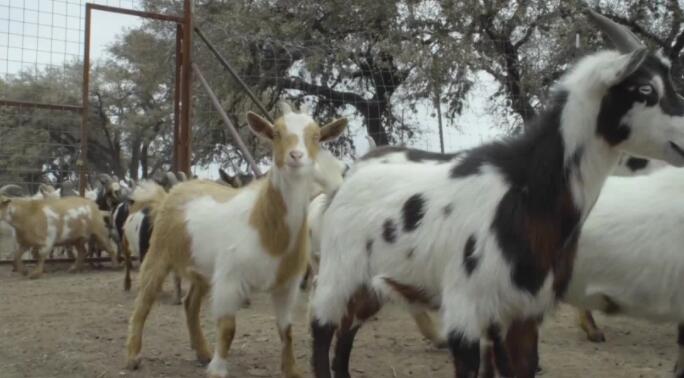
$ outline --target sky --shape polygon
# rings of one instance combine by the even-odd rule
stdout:
[[[0,76],[6,77],[23,69],[43,68],[48,65],[59,66],[67,61],[81,58],[83,49],[84,9],[85,0],[0,0]],[[492,113],[489,98],[498,88],[492,77],[485,74],[478,74],[475,79],[476,84],[469,94],[466,109],[453,123],[445,121],[444,138],[446,152],[472,147],[502,135],[502,128],[496,127],[502,116]],[[106,59],[107,47],[128,29],[139,26],[143,20],[137,17],[94,10],[91,28],[91,62]],[[413,147],[434,151],[440,150],[438,123],[433,105],[426,103],[418,106],[418,113],[411,117],[423,126],[421,132],[408,144]],[[359,119],[350,123],[358,157],[368,150],[366,135]],[[90,2],[126,8],[138,8],[139,0],[96,0]],[[195,174],[216,179],[218,163],[205,167],[197,167]]]

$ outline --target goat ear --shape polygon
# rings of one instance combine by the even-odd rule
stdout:
[[[648,50],[645,48],[641,48],[630,53],[621,55],[616,61],[612,63],[610,68],[606,68],[611,72],[608,72],[604,79],[606,83],[611,86],[621,82],[638,70],[648,55]]]
[[[7,197],[0,195],[0,206],[4,206],[8,205],[11,201],[11,199]]]
[[[256,114],[257,113],[249,112],[247,114],[247,119],[250,129],[258,136],[265,138],[269,140],[273,140],[274,136],[274,126],[270,122]]]
[[[322,127],[320,131],[320,136],[321,134],[320,141],[323,142],[330,141],[334,140],[342,134],[347,125],[348,121],[346,118],[340,118],[329,123]]]

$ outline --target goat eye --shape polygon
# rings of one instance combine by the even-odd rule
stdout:
[[[644,85],[639,87],[639,93],[643,95],[648,95],[652,94],[653,90],[653,87],[650,85]]]

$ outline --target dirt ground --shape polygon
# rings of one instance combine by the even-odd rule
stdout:
[[[127,322],[135,294],[122,290],[123,272],[91,269],[83,273],[69,275],[66,264],[48,265],[48,274],[38,280],[30,280],[10,272],[10,266],[0,266],[0,377],[204,377],[204,369],[196,363],[189,345],[182,306],[171,305],[171,281],[167,282],[158,305],[154,307],[145,328],[141,369],[134,372],[123,370]],[[676,354],[676,327],[672,325],[655,325],[630,319],[597,317],[597,321],[604,327],[608,341],[602,344],[590,344],[575,324],[574,311],[564,306],[547,319],[542,332],[541,357],[544,377],[670,377]],[[355,378],[369,377],[411,377],[442,378],[453,377],[447,351],[435,349],[420,337],[409,316],[399,308],[387,307],[381,313],[378,319],[370,322],[360,331],[352,357],[352,373]],[[230,354],[230,377],[279,377],[279,342],[268,296],[260,294],[252,297],[252,306],[238,313],[238,332]],[[302,296],[295,317],[294,337],[299,365],[308,377],[309,339],[306,323],[306,296]],[[203,311],[203,324],[208,340],[214,340],[214,330],[207,311]]]

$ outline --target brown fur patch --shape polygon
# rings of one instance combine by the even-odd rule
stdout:
[[[529,238],[530,247],[535,259],[535,267],[538,274],[544,274],[550,270],[554,273],[553,289],[557,297],[563,296],[573,270],[579,232],[571,233],[579,221],[579,214],[572,199],[572,194],[567,190],[560,195],[556,209],[545,214],[535,215],[528,215],[526,220],[525,229]]]
[[[310,254],[309,241],[307,233],[308,228],[307,226],[306,219],[304,219],[298,233],[293,249],[282,258],[278,267],[274,286],[278,287],[290,281],[292,278],[300,276],[304,273],[308,266]],[[286,248],[287,244],[282,246]]]
[[[413,304],[421,304],[433,308],[435,307],[432,302],[433,302],[430,297],[424,290],[413,286],[404,284],[390,278],[384,278],[385,282],[410,303]]]
[[[506,335],[505,346],[513,372],[515,377],[534,377],[538,364],[538,341],[539,337],[538,328],[539,320],[535,319],[528,319],[515,321],[511,324]]]
[[[277,167],[282,168],[285,163],[287,154],[293,147],[297,145],[299,138],[297,135],[289,132],[283,118],[281,117],[276,120],[274,124],[274,137],[272,143],[274,160]]]
[[[347,313],[343,318],[340,325],[340,329],[350,329],[355,318],[361,321],[364,321],[377,313],[381,309],[381,304],[376,294],[364,286],[358,289],[349,299],[347,307]]]
[[[290,231],[285,219],[287,212],[287,207],[281,192],[274,187],[270,180],[266,179],[260,188],[260,192],[250,215],[249,224],[256,229],[259,234],[262,245],[271,256],[279,256],[287,252],[286,249],[290,242]]]

